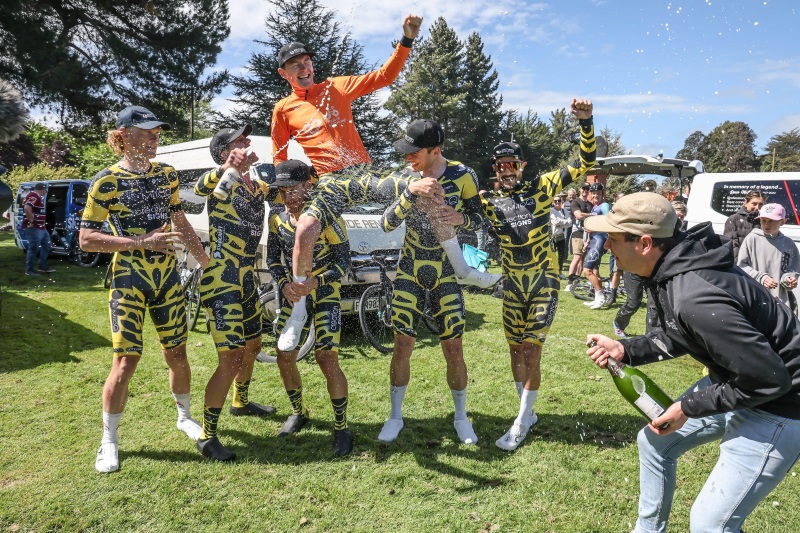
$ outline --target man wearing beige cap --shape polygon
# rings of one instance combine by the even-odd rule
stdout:
[[[686,233],[677,230],[678,218],[669,201],[657,194],[644,192],[625,196],[607,214],[586,219],[587,230],[608,232],[607,248],[614,254],[622,269],[642,276],[657,310],[658,326],[645,335],[619,341],[597,334],[587,335],[587,342],[595,342],[586,353],[602,368],[610,357],[634,366],[689,354],[709,369],[709,373],[684,393],[668,409],[639,432],[640,478],[639,515],[634,532],[666,531],[674,494],[678,459],[683,453],[708,442],[719,441],[719,459],[691,509],[690,531],[740,531],[747,516],[780,483],[800,455],[800,322],[788,308],[773,298],[764,287],[735,266],[730,245],[713,232],[711,223],[699,224]]]

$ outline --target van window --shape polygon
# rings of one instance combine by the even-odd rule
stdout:
[[[18,208],[23,208],[25,200],[27,196],[33,190],[34,184],[30,183],[28,184],[21,184],[18,190],[17,200],[16,204]]]
[[[72,192],[73,203],[77,205],[84,206],[86,205],[88,194],[88,186],[83,183],[73,183],[73,194]]]
[[[718,213],[729,216],[738,210],[744,203],[744,199],[749,191],[757,189],[765,194],[767,203],[779,203],[787,210],[787,225],[800,225],[800,180],[764,181],[755,179],[751,181],[741,181],[719,182],[714,184],[711,201],[711,208]]]
[[[187,214],[201,214],[204,208],[206,201],[206,197],[197,195],[194,191],[195,185],[200,176],[211,169],[193,169],[191,170],[183,170],[177,171],[180,185],[179,194],[183,210]]]

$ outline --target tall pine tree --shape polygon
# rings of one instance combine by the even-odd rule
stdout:
[[[416,44],[401,74],[392,87],[392,93],[384,106],[395,114],[400,121],[407,123],[419,118],[435,120],[440,123],[445,131],[444,153],[447,158],[456,159],[463,156],[460,138],[456,135],[463,127],[466,92],[462,74],[464,70],[464,53],[463,46],[456,34],[447,24],[444,18],[440,17],[430,28],[430,35]]]
[[[462,75],[465,92],[462,119],[454,133],[460,141],[459,153],[461,161],[473,168],[481,176],[487,176],[491,174],[490,159],[491,150],[498,143],[500,125],[503,115],[501,111],[503,98],[497,92],[499,84],[497,72],[493,70],[491,59],[483,53],[484,45],[478,33],[471,33],[467,39],[465,49],[464,67]]]
[[[271,7],[265,21],[265,39],[255,41],[264,47],[263,51],[252,54],[247,66],[248,74],[231,78],[235,96],[232,100],[237,106],[229,115],[217,117],[217,125],[224,123],[251,124],[257,134],[269,135],[273,108],[276,103],[290,93],[291,87],[278,73],[277,52],[284,44],[296,41],[304,43],[314,52],[314,78],[317,83],[331,76],[364,74],[376,67],[367,63],[363,51],[363,47],[354,41],[345,33],[341,24],[335,20],[335,11],[323,7],[318,0],[270,0]],[[387,164],[391,156],[391,141],[395,136],[396,130],[391,117],[382,112],[379,101],[374,92],[354,101],[352,108],[355,123],[365,147],[376,164]],[[392,48],[387,40],[386,55],[388,59]]]

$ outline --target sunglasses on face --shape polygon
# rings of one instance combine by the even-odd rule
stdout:
[[[497,172],[501,172],[510,170],[511,171],[519,171],[522,167],[522,161],[512,161],[508,162],[495,163],[491,167]]]

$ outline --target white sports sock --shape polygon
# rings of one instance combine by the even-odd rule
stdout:
[[[178,421],[189,419],[191,418],[190,409],[190,393],[180,394],[172,393],[175,400],[178,413]]]
[[[457,390],[451,389],[451,393],[453,398],[455,409],[454,420],[463,420],[467,418],[466,407],[466,401],[467,391],[466,387],[462,390]]]
[[[103,435],[101,440],[101,444],[109,443],[118,444],[118,428],[122,413],[112,414],[103,411],[102,416],[104,429],[103,430]]]
[[[518,396],[519,397],[521,397],[523,388],[523,382],[519,381],[515,381],[515,385],[517,390]]]
[[[389,418],[396,419],[402,419],[402,406],[407,387],[407,386],[390,386],[391,413]]]
[[[526,389],[523,389],[520,401],[520,409],[517,417],[515,420],[515,424],[520,423],[524,423],[526,418],[530,416],[534,404],[538,395],[538,390],[531,391]]]
[[[446,254],[457,276],[462,278],[467,276],[471,269],[464,258],[463,253],[456,236],[440,243]]]
[[[295,319],[299,319],[303,317],[306,313],[306,296],[302,296],[298,302],[296,302],[292,308],[291,318]],[[294,281],[299,282],[303,282],[307,280],[307,276],[293,276]]]

